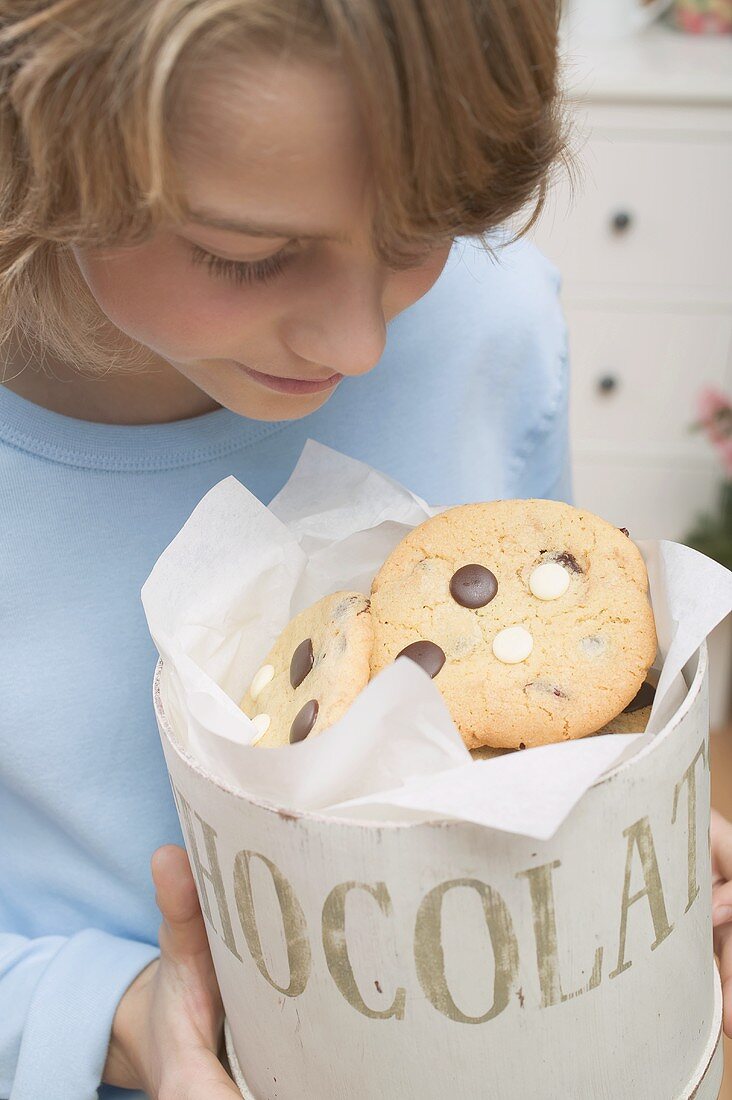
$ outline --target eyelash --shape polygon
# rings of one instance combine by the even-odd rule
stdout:
[[[229,260],[209,252],[196,245],[192,245],[192,259],[195,266],[203,265],[207,268],[210,275],[227,279],[240,286],[266,283],[276,278],[281,274],[292,255],[282,249],[271,256],[259,261],[247,262]]]

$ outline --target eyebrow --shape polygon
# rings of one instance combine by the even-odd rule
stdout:
[[[282,226],[267,226],[241,221],[204,209],[189,211],[188,219],[197,224],[216,229],[239,233],[248,236],[268,238],[309,239],[324,239],[325,234],[306,233],[292,227]]]

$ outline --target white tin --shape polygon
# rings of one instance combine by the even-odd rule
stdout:
[[[158,724],[198,888],[227,1016],[230,1062],[242,1092],[256,1100],[555,1100],[713,1100],[721,1081],[721,997],[713,958],[710,908],[708,702],[706,646],[688,665],[689,694],[675,718],[643,750],[592,786],[553,838],[542,842],[458,822],[407,825],[353,824],[311,814],[281,812],[214,781],[180,748],[163,710],[158,665],[154,693]]]

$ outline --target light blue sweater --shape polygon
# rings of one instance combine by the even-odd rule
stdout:
[[[156,655],[148,634],[138,593],[152,566],[203,494],[231,473],[267,502],[286,480],[308,436],[377,466],[432,502],[443,504],[510,496],[568,497],[567,364],[556,273],[530,244],[522,243],[503,249],[499,263],[472,245],[457,245],[435,288],[389,326],[387,349],[377,367],[361,380],[344,382],[324,408],[300,422],[255,423],[223,410],[179,423],[135,427],[100,425],[67,418],[39,408],[0,386],[0,1071],[0,1097],[15,1100],[86,1100],[97,1095],[115,1006],[128,984],[155,955],[159,917],[148,872],[152,850],[181,837],[151,706],[151,681]],[[134,1094],[102,1086],[101,1098]]]

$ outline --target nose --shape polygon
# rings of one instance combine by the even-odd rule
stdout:
[[[314,282],[297,302],[297,313],[288,317],[282,328],[282,335],[290,350],[299,358],[348,376],[358,376],[371,370],[381,358],[386,340],[386,327],[383,305],[384,277],[375,269],[332,272],[331,277]]]

